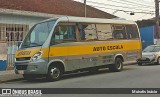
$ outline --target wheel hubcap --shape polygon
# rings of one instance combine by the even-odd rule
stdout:
[[[60,74],[60,70],[59,69],[54,67],[54,68],[51,69],[51,74],[53,78],[58,78]]]

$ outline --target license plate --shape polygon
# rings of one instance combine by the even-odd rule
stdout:
[[[24,70],[19,70],[18,73],[20,74],[24,74]]]

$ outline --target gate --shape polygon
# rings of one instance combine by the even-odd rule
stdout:
[[[13,67],[13,65],[15,61],[15,52],[17,49],[18,48],[17,45],[18,42],[23,40],[29,29],[29,26],[28,25],[18,24],[0,24],[0,31],[1,41],[3,41],[5,43],[6,47],[2,49],[5,49],[3,50],[7,49],[6,54],[7,58],[7,62],[8,68]],[[0,45],[2,44],[1,42]]]
[[[147,46],[155,44],[152,42],[154,41],[147,41],[143,42],[142,40],[142,49],[146,48]]]

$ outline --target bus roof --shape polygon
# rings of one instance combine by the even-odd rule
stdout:
[[[96,18],[81,17],[67,16],[60,16],[62,17],[57,17],[45,20],[46,21],[54,20],[57,19],[62,22],[75,22],[90,23],[105,23],[120,24],[136,24],[136,22],[128,20],[124,20],[112,19]]]

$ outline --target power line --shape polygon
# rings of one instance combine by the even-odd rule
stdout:
[[[147,5],[141,4],[137,3],[139,4],[135,3],[137,4],[128,2],[120,1],[109,0],[107,1],[112,2],[124,4],[128,5],[128,4],[132,6],[141,7],[150,8],[154,8],[154,6]]]
[[[146,14],[144,14],[144,15],[138,18],[137,20],[138,20],[146,16]]]
[[[149,11],[150,9],[155,7],[151,6],[153,7],[145,5],[142,4],[141,6],[139,6],[141,5],[137,6],[138,4],[133,3],[135,4],[130,4],[126,2],[122,2],[116,1],[116,2],[113,0],[109,0],[112,2],[107,2],[110,4],[95,2],[86,0],[87,1],[89,6],[94,7],[98,9],[102,9],[107,10],[105,9],[114,10],[112,11],[113,13],[112,14],[117,12],[121,12],[119,11],[126,13],[127,14],[134,15],[134,13],[143,14],[145,14],[143,16],[139,18],[139,19],[147,15],[147,14],[154,15],[155,13],[155,11]],[[125,6],[121,4],[123,4],[130,5],[138,7],[139,8]],[[148,11],[147,9],[145,10],[140,8],[144,8],[144,6],[147,6],[145,7],[150,8]],[[116,3],[119,3],[119,5],[116,5]],[[111,4],[109,3],[113,3]]]
[[[150,11],[151,12],[147,11],[148,12],[144,11],[134,11],[122,10],[118,9],[110,8],[105,7],[97,6],[90,5],[90,6],[98,8],[111,9],[109,10],[121,11],[127,13],[128,12],[129,13],[134,12],[132,13],[137,13],[150,14],[156,14],[154,12]]]
[[[154,4],[154,0],[147,1],[145,0],[134,0],[134,1],[143,3],[144,5],[144,3],[150,5],[150,4]]]
[[[139,6],[138,8],[134,7],[123,6],[117,5],[119,6],[116,5],[108,4],[96,2],[90,1],[86,1],[89,3],[96,4],[101,6],[102,5],[107,6],[118,7],[130,9],[141,10],[143,9],[139,9]],[[149,10],[144,10],[147,11]],[[142,6],[141,5],[141,7],[142,7]]]
[[[131,1],[125,0],[121,1],[123,2],[127,2],[128,3],[135,4],[143,6],[147,6],[150,7],[148,6],[152,7],[154,6],[146,5],[146,3],[144,4]],[[111,0],[109,1],[113,1],[115,0]],[[138,2],[139,2],[139,1],[138,0]]]
[[[106,0],[110,2],[111,2],[124,4],[129,5],[127,4],[134,6],[136,7],[134,8],[139,7],[145,8],[143,7],[148,8],[154,8],[156,6],[151,6],[151,4],[147,5],[145,5],[149,3],[146,3],[147,2],[143,0],[144,2],[142,3],[146,2],[144,3],[146,4],[142,4],[138,3],[125,0],[126,1],[122,0],[124,1],[119,1],[115,0],[117,1],[113,0]],[[93,1],[89,1],[87,0],[87,2],[95,2]],[[84,0],[81,0],[81,2],[84,2]],[[75,1],[77,0],[73,0]],[[137,2],[139,2],[138,0]],[[150,3],[151,3],[151,2],[150,1]]]
[[[137,8],[124,6],[120,6],[109,4],[102,3],[90,1],[86,1],[93,4],[101,5],[102,7],[102,5],[106,6],[117,7],[123,8],[127,9],[125,8],[130,9],[139,10],[143,11],[147,11],[149,10],[144,10]]]

